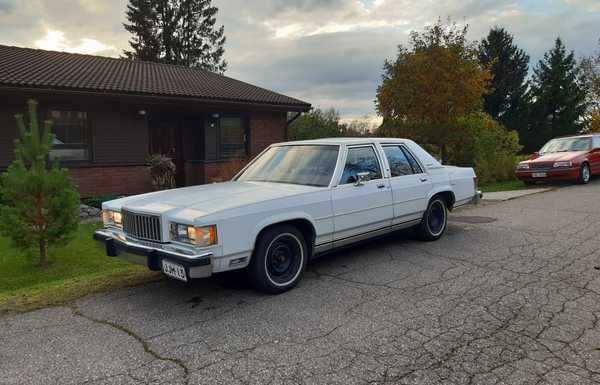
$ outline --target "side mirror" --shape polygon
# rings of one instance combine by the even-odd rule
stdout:
[[[533,160],[539,157],[540,157],[540,155],[538,151],[534,152],[528,159],[529,160]]]
[[[355,175],[357,175],[357,179],[355,183],[355,186],[362,186],[365,182],[369,181],[369,172],[360,172]]]

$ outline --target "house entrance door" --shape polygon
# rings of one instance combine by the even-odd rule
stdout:
[[[179,121],[175,120],[159,120],[150,123],[150,154],[161,154],[171,158],[176,167],[176,187],[185,186],[185,161],[182,144],[181,125]]]

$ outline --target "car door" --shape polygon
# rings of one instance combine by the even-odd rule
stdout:
[[[589,158],[591,171],[593,175],[600,175],[600,135],[593,136],[592,150],[590,151]]]
[[[390,172],[390,182],[393,199],[394,212],[393,225],[398,225],[409,224],[414,221],[421,220],[428,203],[427,198],[432,187],[432,184],[428,175],[424,170],[423,166],[418,162],[413,154],[404,146],[400,144],[383,144],[382,146]]]
[[[393,217],[392,198],[389,179],[385,177],[382,167],[382,160],[379,153],[374,145],[351,146],[346,149],[343,171],[338,184],[332,190],[332,202],[334,218],[334,241],[337,246],[374,235],[378,232],[389,229]],[[368,180],[358,185],[358,173],[369,172]]]

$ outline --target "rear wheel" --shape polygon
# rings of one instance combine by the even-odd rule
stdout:
[[[429,203],[423,218],[417,230],[420,239],[427,241],[433,241],[439,239],[444,233],[447,227],[447,222],[448,212],[445,200],[442,197],[438,196],[432,199]]]
[[[248,271],[250,279],[256,289],[265,293],[276,294],[292,289],[301,280],[308,258],[308,250],[302,233],[292,225],[281,225],[266,230],[260,237],[257,242]]]
[[[584,184],[586,184],[590,182],[591,177],[591,173],[589,165],[585,163],[581,166],[580,170],[579,183]]]

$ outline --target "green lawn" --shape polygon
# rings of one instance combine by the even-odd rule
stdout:
[[[541,187],[534,185],[525,185],[522,181],[518,180],[513,181],[499,182],[485,185],[481,185],[480,188],[484,193],[488,192],[507,191],[527,189],[536,188]]]
[[[99,224],[81,224],[76,237],[69,245],[49,250],[51,265],[46,268],[35,267],[35,256],[28,256],[10,246],[9,239],[0,237],[0,311],[22,311],[66,302],[87,294],[141,283],[159,279],[160,275],[150,272],[146,267],[127,263],[107,257],[92,239],[92,234]]]

